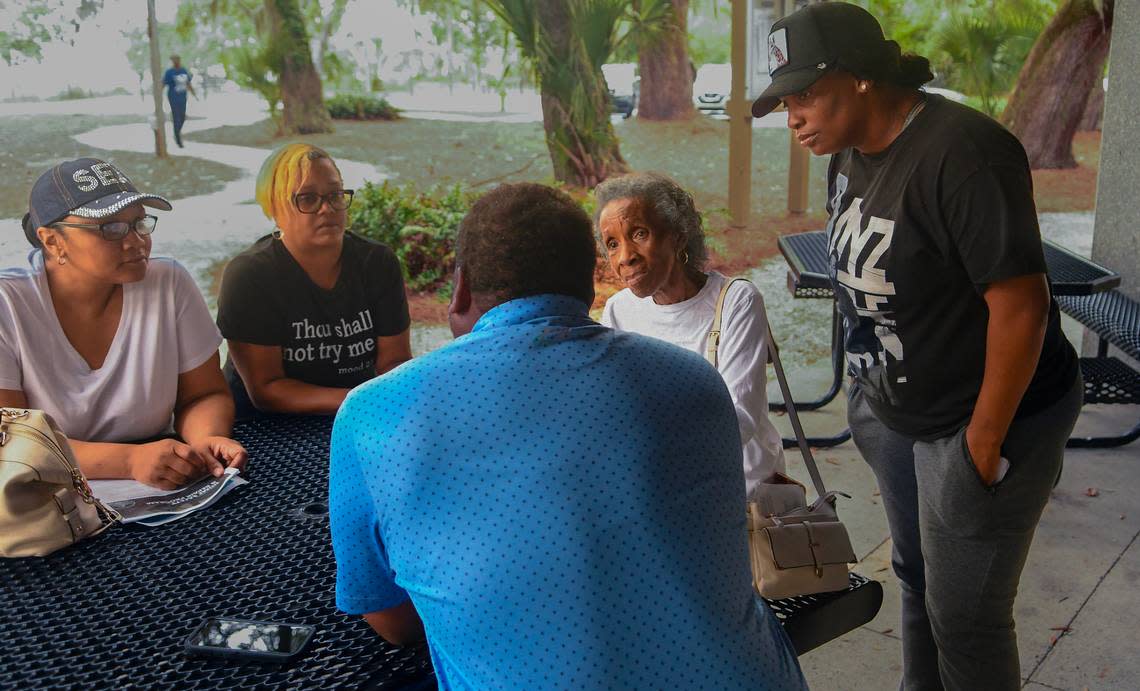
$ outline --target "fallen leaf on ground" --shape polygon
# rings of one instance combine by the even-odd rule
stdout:
[[[884,634],[888,634],[892,633],[893,629],[892,628],[888,628],[883,630],[880,632]]]
[[[1050,631],[1058,631],[1064,633],[1070,632],[1072,627],[1065,625],[1059,626],[1051,627]]]
[[[880,492],[879,490],[875,490],[874,492],[873,490],[872,496],[880,496]]]
[[[1085,490],[1085,494],[1090,497],[1095,497],[1099,495],[1099,490],[1094,487],[1090,487]]]
[[[825,461],[834,465],[839,465],[840,463],[837,459],[830,457],[826,458],[825,457]]]

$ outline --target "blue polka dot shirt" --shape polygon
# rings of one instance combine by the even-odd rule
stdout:
[[[587,317],[587,305],[568,296],[543,295],[506,302],[483,315],[470,334],[355,389],[341,407],[333,430],[329,502],[337,571],[336,604],[348,614],[375,613],[411,600],[422,619],[441,689],[582,689],[804,689],[799,666],[773,613],[753,595],[747,553],[740,440],[733,405],[719,374],[699,356],[662,341],[601,327]]]

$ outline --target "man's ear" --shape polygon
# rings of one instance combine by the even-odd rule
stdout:
[[[448,322],[454,337],[458,337],[469,333],[480,316],[480,312],[474,303],[467,276],[461,267],[457,267],[454,273],[452,295],[448,308]]]
[[[470,310],[472,298],[468,281],[466,275],[461,267],[457,267],[454,273],[452,295],[448,310],[449,314],[463,314]]]

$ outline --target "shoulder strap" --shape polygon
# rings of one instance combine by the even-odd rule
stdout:
[[[748,282],[746,278],[727,278],[721,289],[715,306],[714,317],[706,342],[705,358],[714,368],[718,368],[718,358],[717,354],[721,332],[723,306],[729,287],[737,281]]]
[[[768,332],[768,345],[769,359],[773,364],[781,391],[786,409],[795,433],[799,449],[819,498],[822,499],[829,496],[808,444],[793,401],[779,355],[779,351],[770,326],[766,321],[765,325]]]
[[[765,328],[768,334],[768,356],[774,367],[785,405],[795,433],[800,451],[818,496],[822,498],[829,495],[808,444],[799,419],[779,356],[778,348],[770,326],[766,319]],[[717,299],[712,325],[707,338],[705,357],[714,367],[718,367],[717,353],[721,332],[723,306],[729,287],[737,281],[748,282],[745,278],[736,277],[726,280]]]

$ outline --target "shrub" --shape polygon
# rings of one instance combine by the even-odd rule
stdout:
[[[332,118],[337,119],[376,120],[393,120],[398,118],[399,111],[384,98],[360,94],[339,94],[326,100],[326,106]]]
[[[369,183],[357,191],[349,215],[349,230],[388,245],[400,260],[409,289],[415,291],[438,290],[447,286],[454,268],[456,235],[459,223],[476,196],[457,185],[444,192],[420,193],[409,187],[399,188],[386,182],[379,186]]]

